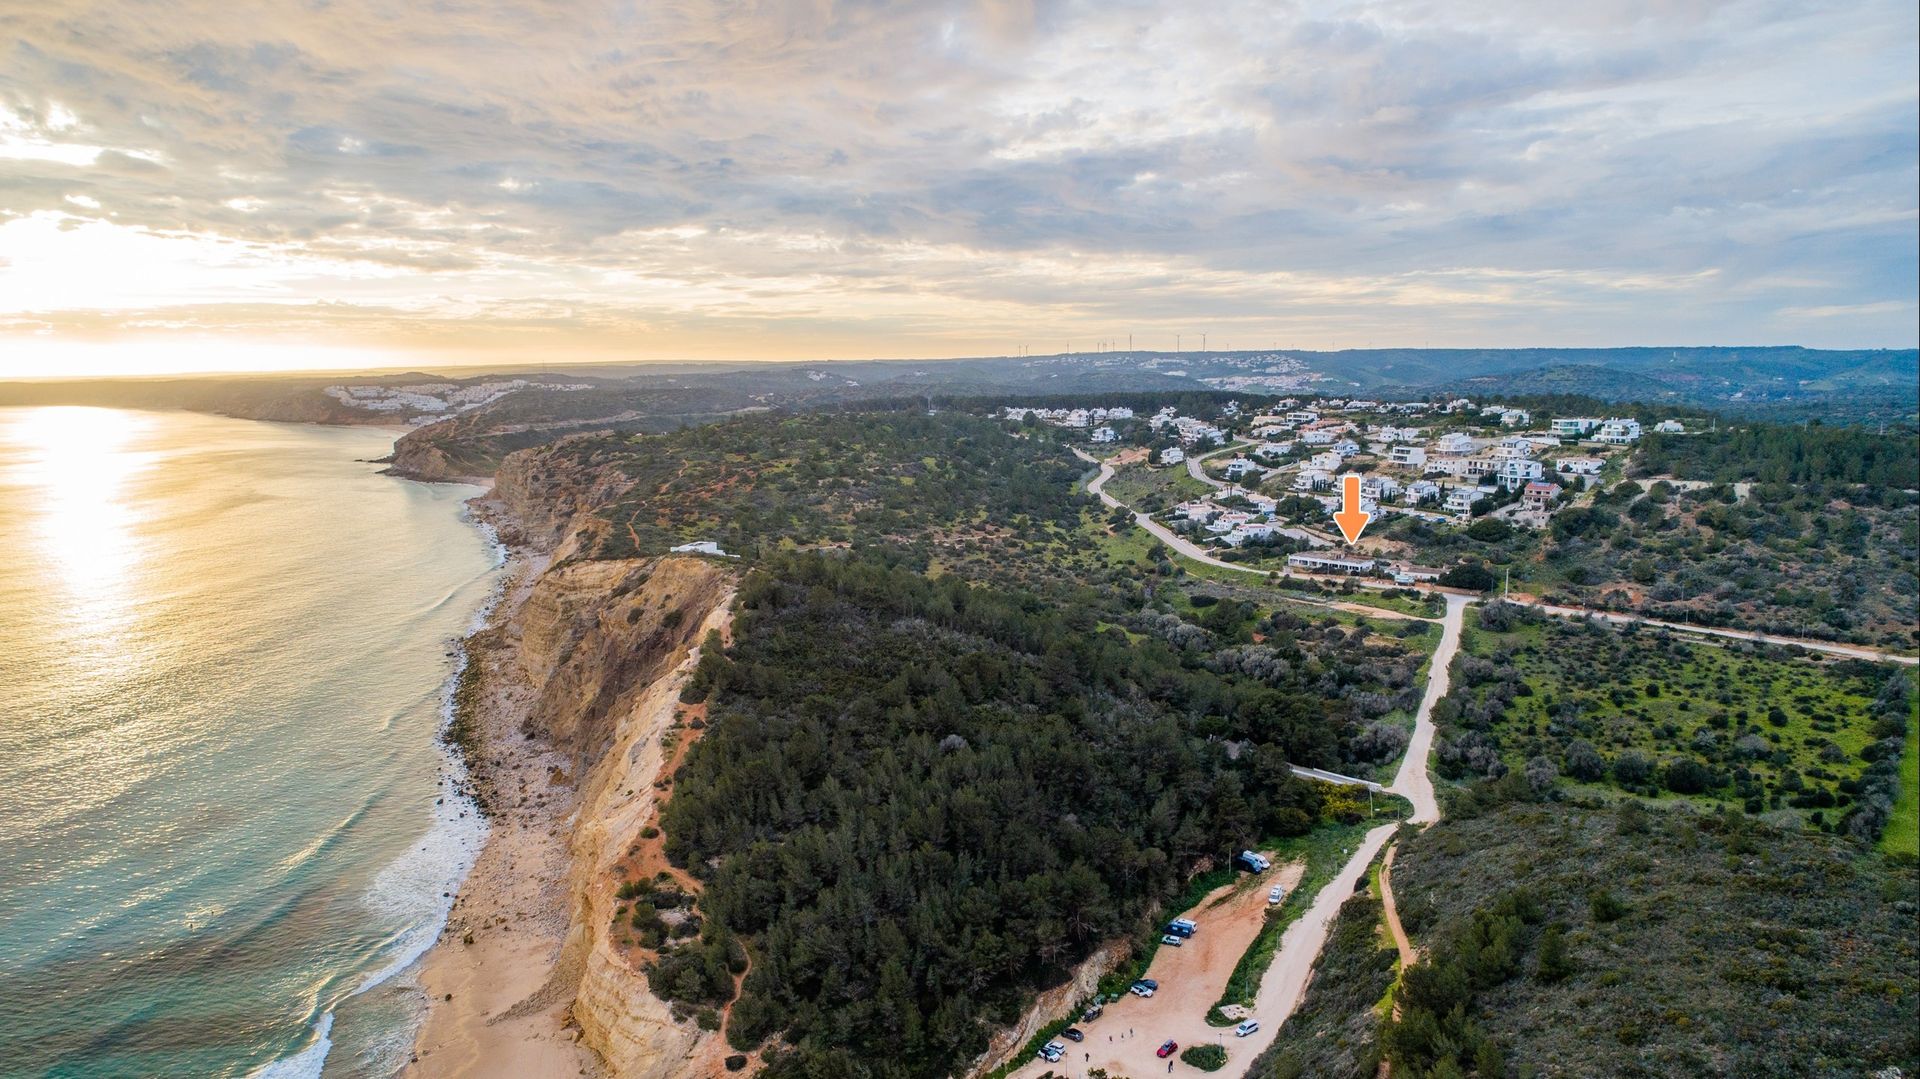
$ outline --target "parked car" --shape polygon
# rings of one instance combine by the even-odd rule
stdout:
[[[1182,946],[1184,942],[1184,938],[1173,934],[1167,934],[1162,937],[1162,943],[1167,946],[1178,947]]]
[[[1169,1039],[1160,1046],[1156,1052],[1156,1055],[1161,1058],[1166,1058],[1171,1056],[1178,1048],[1177,1043],[1173,1040]]]
[[[1060,1061],[1066,1051],[1066,1046],[1062,1043],[1055,1041],[1048,1041],[1038,1052],[1038,1056],[1050,1063],[1056,1063]]]
[[[1103,1006],[1096,1004],[1085,1010],[1080,1018],[1080,1022],[1090,1023],[1099,1018],[1103,1013]]]
[[[1152,990],[1158,990],[1158,984],[1157,980],[1147,978],[1143,978],[1138,980],[1137,984],[1144,986]]]
[[[1260,1029],[1260,1025],[1258,1021],[1254,1019],[1249,1019],[1242,1022],[1235,1027],[1236,1036],[1241,1037],[1245,1037],[1254,1033]]]
[[[1168,923],[1166,932],[1184,937],[1190,937],[1197,929],[1197,924],[1191,920],[1182,918],[1183,919],[1175,919]]]
[[[1269,890],[1268,899],[1269,905],[1276,905],[1284,901],[1286,894],[1286,889],[1280,885],[1276,885]]]
[[[1137,982],[1130,986],[1129,991],[1135,995],[1144,998],[1151,998],[1154,994],[1155,990],[1143,984]]]
[[[1062,1036],[1070,1041],[1078,1043],[1085,1039],[1085,1034],[1077,1028],[1069,1027],[1062,1032]]]

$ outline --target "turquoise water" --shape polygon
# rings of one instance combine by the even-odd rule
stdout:
[[[497,581],[497,548],[463,514],[470,487],[417,484],[376,475],[391,432],[259,423],[177,413],[43,407],[0,410],[0,860],[0,1076],[318,1075],[388,1073],[405,1055],[418,991],[408,994],[403,969],[434,937],[485,828],[451,790],[458,779],[436,738],[457,659],[452,642],[471,627]]]

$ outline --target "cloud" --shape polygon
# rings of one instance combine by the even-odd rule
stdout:
[[[199,324],[262,333],[386,334],[420,347],[486,348],[474,325],[533,326],[567,351],[691,355],[931,354],[1004,350],[1025,339],[1184,333],[1208,325],[1294,342],[1510,344],[1752,341],[1913,345],[1916,278],[1916,18],[1910,4],[1867,0],[1844,20],[1773,1],[1658,5],[1606,0],[1566,10],[1503,1],[1445,9],[1421,3],[803,2],[502,3],[281,5],[241,20],[210,0],[99,0],[0,16],[0,236],[33,236],[32,253],[0,251],[0,296],[50,326],[95,333],[119,310],[191,307]],[[102,249],[138,258],[97,282],[83,271]]]

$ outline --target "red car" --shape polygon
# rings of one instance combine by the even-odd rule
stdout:
[[[1157,1049],[1157,1057],[1164,1058],[1170,1057],[1178,1048],[1176,1041],[1168,1040]]]

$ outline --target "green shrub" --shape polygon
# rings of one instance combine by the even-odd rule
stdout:
[[[1227,1064],[1227,1053],[1222,1046],[1215,1044],[1203,1044],[1188,1047],[1180,1052],[1180,1058],[1182,1062],[1204,1071],[1217,1071]]]

